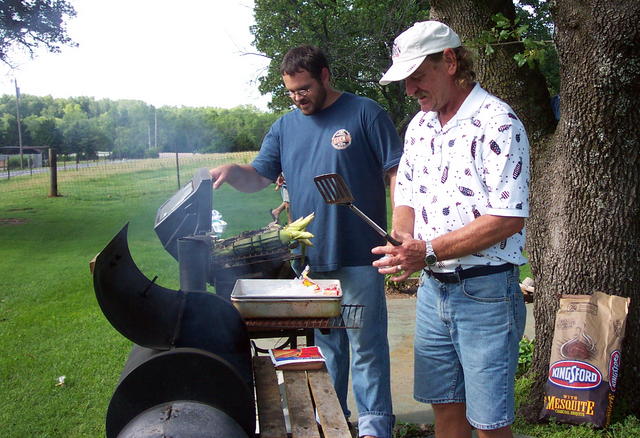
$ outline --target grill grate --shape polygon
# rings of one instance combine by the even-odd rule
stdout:
[[[286,329],[317,328],[320,329],[343,328],[360,328],[362,324],[362,313],[365,305],[341,305],[341,315],[330,318],[284,318],[262,319],[245,319],[245,323],[249,329],[253,328]]]
[[[283,245],[280,240],[279,233],[263,237],[264,231],[272,231],[280,229],[271,225],[257,230],[246,231],[236,236],[225,239],[214,239],[214,247],[212,255],[212,263],[219,269],[235,268],[268,262],[272,263],[289,261],[302,257],[291,252],[292,249],[298,246],[298,242],[293,242],[289,245]],[[250,242],[240,243],[236,242],[254,236],[259,236]],[[229,250],[228,255],[222,256],[218,252],[223,248]]]
[[[214,265],[219,266],[220,269],[225,269],[259,264],[265,262],[284,262],[302,258],[302,255],[292,254],[288,248],[278,250],[269,252],[263,252],[245,256],[236,256],[224,258],[214,256]]]

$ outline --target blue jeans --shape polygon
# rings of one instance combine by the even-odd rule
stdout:
[[[414,350],[415,369],[414,384],[414,398],[425,403],[465,403],[467,419],[473,427],[483,430],[492,430],[507,426],[514,421],[514,386],[519,350],[519,343],[524,331],[526,311],[522,294],[518,282],[518,267],[510,271],[466,279],[456,284],[445,284],[423,273],[418,293]]]
[[[327,335],[315,330],[316,343],[321,349],[326,358],[326,363],[342,408],[347,418],[350,414],[347,404],[349,369],[351,363],[351,374],[354,396],[359,414],[358,424],[359,436],[371,435],[383,438],[391,438],[395,419],[392,413],[389,348],[387,336],[387,312],[384,288],[384,278],[373,266],[344,267],[335,271],[310,274],[312,278],[336,279],[340,280],[343,293],[343,304],[357,304],[364,305],[361,329],[331,329]]]

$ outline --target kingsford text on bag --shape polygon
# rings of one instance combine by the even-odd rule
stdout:
[[[606,427],[610,422],[621,363],[621,348],[630,299],[598,292],[591,295],[563,295],[560,300],[560,306],[557,310],[548,378],[545,387],[544,405],[539,418],[554,418],[559,422],[575,424],[590,423],[598,427]]]

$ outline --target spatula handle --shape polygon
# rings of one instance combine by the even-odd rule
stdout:
[[[387,233],[385,233],[385,236],[384,236],[388,242],[395,246],[400,246],[401,244],[402,243],[391,236]]]
[[[400,246],[402,243],[392,237],[383,229],[377,224],[362,212],[362,211],[352,204],[348,204],[349,208],[351,208],[356,214],[373,228],[379,235],[383,237],[394,246]]]

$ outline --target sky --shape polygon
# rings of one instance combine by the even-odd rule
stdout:
[[[67,0],[76,8],[77,16],[67,21],[68,35],[80,45],[76,48],[63,46],[61,53],[51,53],[41,50],[33,60],[22,54],[16,54],[13,60],[18,66],[13,70],[2,64],[0,68],[0,94],[15,94],[14,77],[22,94],[59,97],[88,96],[96,98],[141,100],[154,106],[177,106],[230,108],[250,104],[266,111],[269,96],[262,96],[258,90],[257,78],[265,74],[269,59],[256,54],[249,28],[253,23],[253,0]]]

